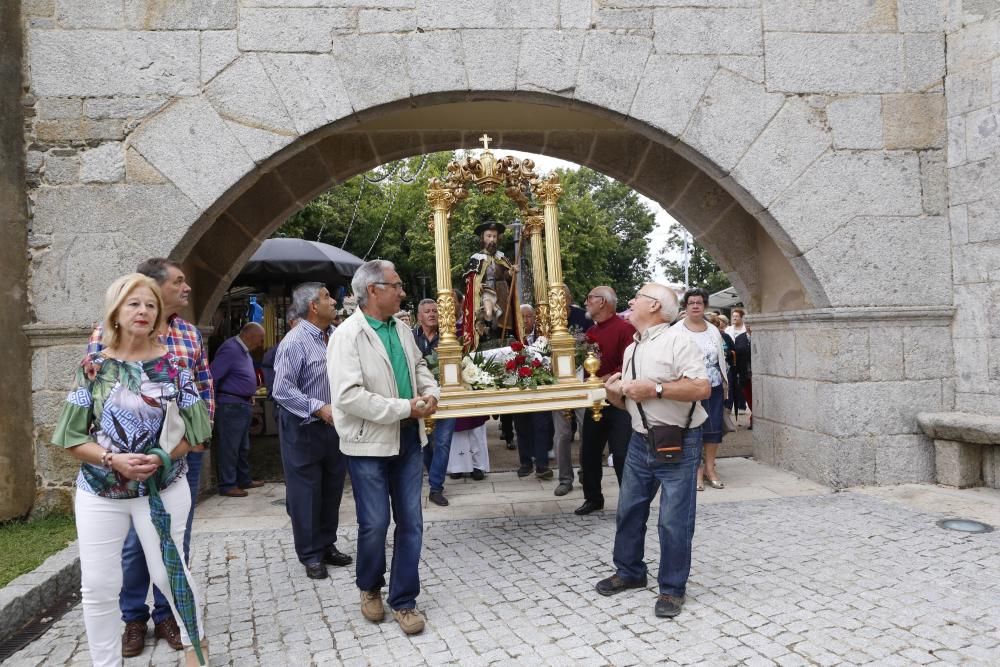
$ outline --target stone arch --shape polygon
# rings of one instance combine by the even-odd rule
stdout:
[[[758,456],[834,485],[932,480],[934,457],[914,418],[915,410],[951,409],[956,391],[951,336],[952,275],[945,160],[944,17],[856,2],[831,20],[766,2],[759,7],[661,7],[659,2],[623,10],[588,0],[517,2],[490,0],[453,6],[404,0],[362,10],[347,0],[303,8],[280,0],[218,3],[211,11],[185,6],[141,15],[104,0],[90,13],[41,2],[26,12],[25,70],[29,109],[26,192],[32,204],[28,333],[33,346],[33,410],[39,443],[64,392],[63,359],[78,356],[80,338],[95,315],[102,287],[145,255],[170,254],[190,266],[202,319],[236,267],[282,218],[326,187],[387,159],[443,148],[473,147],[480,131],[500,127],[499,148],[534,150],[589,165],[660,201],[707,246],[756,310],[755,451]],[[470,129],[445,113],[492,106],[495,118]],[[48,481],[53,467],[36,452],[36,467]],[[957,202],[971,201],[979,185],[965,185]],[[979,184],[979,164],[960,172]]]
[[[583,164],[622,181],[660,203],[710,250],[755,310],[788,310],[826,302],[826,295],[805,264],[797,268],[807,272],[804,282],[773,240],[773,230],[782,231],[767,215],[760,222],[721,184],[670,146],[677,142],[646,126],[642,132],[589,105],[574,104],[533,93],[526,102],[515,95],[493,95],[486,99],[450,95],[444,103],[428,95],[425,106],[416,101],[384,105],[348,122],[336,122],[321,128],[265,160],[235,184],[191,225],[172,254],[186,263],[200,299],[196,301],[199,320],[213,312],[226,289],[251,253],[294,211],[335,184],[391,160],[434,151],[474,147],[483,128],[496,135],[494,145],[501,154],[503,149],[537,152]],[[741,188],[737,193],[743,201],[753,201]],[[766,258],[763,274],[758,257]]]

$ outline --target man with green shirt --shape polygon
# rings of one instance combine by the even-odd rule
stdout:
[[[351,283],[360,308],[333,332],[327,352],[327,369],[331,388],[333,421],[341,439],[341,452],[347,456],[357,513],[358,531],[356,582],[360,590],[362,616],[375,623],[385,617],[381,589],[385,584],[385,547],[390,515],[395,521],[393,561],[387,601],[405,634],[416,634],[424,629],[424,617],[415,607],[420,588],[418,567],[422,542],[422,447],[428,443],[421,421],[435,412],[440,391],[407,325],[393,317],[406,294],[392,263],[378,259],[361,265]]]

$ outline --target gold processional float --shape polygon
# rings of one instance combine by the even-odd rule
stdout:
[[[446,179],[430,179],[426,196],[433,213],[429,226],[434,235],[439,329],[438,359],[441,396],[434,419],[591,408],[595,420],[599,420],[606,395],[602,382],[596,374],[600,361],[589,351],[582,365],[589,375],[585,381],[578,378],[576,364],[575,341],[567,326],[568,305],[563,282],[558,225],[558,201],[563,191],[556,173],[540,178],[534,171],[533,161],[508,155],[498,160],[489,149],[490,137],[485,134],[480,138],[485,148],[478,157],[467,156],[448,165]],[[548,341],[554,383],[530,388],[504,388],[472,389],[462,381],[463,346],[456,336],[456,302],[452,288],[448,225],[452,211],[467,197],[472,185],[484,194],[494,195],[500,188],[520,209],[531,246],[531,258],[537,329]],[[542,201],[543,210],[535,206],[533,200]]]

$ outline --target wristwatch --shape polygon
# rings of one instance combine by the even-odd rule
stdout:
[[[656,395],[657,399],[662,399],[663,385],[660,383],[656,383],[655,386]]]

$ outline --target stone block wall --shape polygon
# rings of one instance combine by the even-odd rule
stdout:
[[[498,145],[561,155],[604,170],[664,203],[709,248],[764,313],[756,317],[758,443],[760,457],[836,485],[930,480],[933,461],[912,416],[929,409],[996,409],[1000,400],[1000,362],[995,358],[998,264],[997,20],[990,0],[849,0],[805,3],[797,0],[218,0],[200,3],[141,0],[25,0],[25,172],[31,215],[28,333],[36,347],[33,389],[38,444],[64,379],[48,369],[79,346],[109,280],[152,254],[189,261],[202,317],[239,262],[291,212],[324,187],[413,147],[472,147],[483,128],[457,127],[424,112],[430,104],[498,102],[587,116],[600,132],[529,123],[497,133]],[[63,471],[35,448],[40,483],[58,482]]]
[[[965,0],[949,21],[947,37],[948,52],[947,97],[950,242],[954,259],[952,276],[956,315],[953,327],[956,374],[956,410],[981,414],[1000,414],[1000,7],[994,2]]]
[[[895,308],[828,309],[753,316],[753,374],[754,454],[760,459],[836,487],[934,481],[934,452],[931,440],[922,434],[914,414],[923,410],[950,409],[954,396],[950,325],[953,313],[952,307]]]

